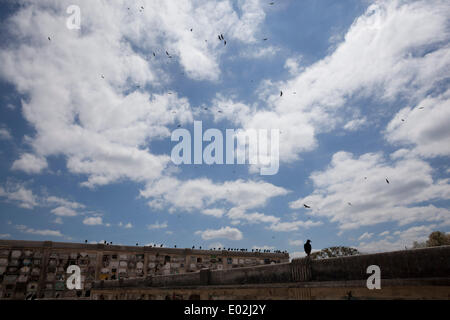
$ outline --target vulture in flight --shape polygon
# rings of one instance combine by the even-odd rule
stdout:
[[[308,209],[312,208],[311,207],[305,204],[304,203],[304,207]]]

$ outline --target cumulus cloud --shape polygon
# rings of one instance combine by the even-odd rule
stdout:
[[[449,124],[450,118],[450,90],[434,97],[429,96],[424,99],[416,106],[404,108],[395,115],[386,128],[385,134],[386,140],[395,145],[401,145],[412,148],[407,153],[427,158],[432,158],[438,156],[450,156],[450,128]]]
[[[364,126],[367,122],[367,120],[364,116],[363,118],[350,120],[350,121],[345,124],[343,128],[346,130],[351,131],[355,131],[359,129]]]
[[[12,137],[9,130],[6,128],[0,128],[0,140],[11,140],[12,138]]]
[[[130,222],[126,224],[125,224],[121,222],[119,222],[118,226],[121,227],[125,228],[126,229],[131,229],[133,226]]]
[[[50,205],[57,205],[62,206],[67,208],[76,209],[84,209],[85,207],[86,206],[82,204],[74,201],[70,201],[59,197],[53,196],[49,196],[44,199],[44,203],[46,203]]]
[[[102,217],[87,217],[83,220],[83,224],[90,226],[101,225],[103,225],[103,221]]]
[[[219,218],[223,216],[225,210],[217,208],[213,208],[211,209],[206,209],[202,210],[202,213],[206,215],[217,217]]]
[[[421,99],[448,77],[448,70],[450,63],[449,55],[450,49],[446,44],[449,38],[446,13],[450,8],[447,2],[439,0],[406,2],[402,1],[378,1],[370,6],[365,13],[356,20],[347,32],[343,40],[330,55],[306,68],[287,81],[275,83],[269,80],[263,83],[261,100],[266,101],[267,108],[260,109],[243,118],[242,124],[243,128],[283,128],[280,145],[280,161],[291,162],[299,159],[300,153],[310,151],[317,147],[317,134],[330,132],[340,124],[348,130],[356,130],[364,124],[364,119],[353,119],[355,109],[363,110],[354,105],[350,111],[347,104],[351,99],[373,98],[386,103],[401,97],[414,101]],[[364,110],[374,116],[384,111],[391,112],[388,108],[381,106],[375,110]],[[295,66],[290,60],[287,66],[292,70]],[[286,93],[280,98],[280,90]]]
[[[308,229],[307,228],[319,226],[323,224],[323,222],[319,221],[315,221],[309,220],[305,221],[297,220],[296,221],[282,222],[275,223],[268,227],[270,230],[282,232],[286,232],[297,231],[300,227],[304,228]]]
[[[55,208],[50,212],[58,216],[66,217],[70,217],[77,216],[78,214],[76,211],[70,208],[60,206],[60,207]]]
[[[241,179],[234,181],[227,181],[220,183],[216,183],[207,178],[195,179],[184,181],[179,180],[174,177],[166,177],[148,185],[140,193],[142,197],[151,198],[149,205],[158,207],[170,205],[173,209],[190,211],[202,209],[215,204],[224,202],[236,208],[243,210],[255,208],[265,205],[271,198],[287,194],[289,190],[261,181],[246,181]]]
[[[203,240],[209,240],[213,239],[222,238],[232,240],[241,240],[243,239],[243,235],[241,231],[239,229],[226,226],[216,230],[212,229],[208,229],[203,231],[198,231],[194,233],[201,236]]]
[[[333,155],[330,165],[323,171],[313,172],[310,177],[314,185],[314,193],[290,203],[290,207],[294,209],[302,208],[304,203],[308,203],[312,208],[305,213],[315,217],[326,217],[337,224],[342,229],[353,229],[385,222],[397,222],[400,226],[420,221],[425,222],[449,221],[450,211],[445,208],[440,208],[426,202],[438,199],[450,199],[449,179],[433,180],[433,168],[425,161],[413,158],[402,158],[391,163],[380,154],[364,154],[359,157],[347,152],[339,152]],[[385,183],[387,177],[391,184]]]
[[[20,170],[30,174],[34,174],[39,173],[48,166],[47,162],[45,158],[34,155],[33,154],[25,153],[26,154],[22,154],[18,160],[14,161],[12,168],[14,170]]]
[[[383,252],[388,251],[403,250],[406,248],[411,248],[414,241],[421,242],[427,239],[429,234],[440,227],[436,224],[431,224],[429,225],[416,226],[403,230],[399,230],[394,232],[392,237],[387,237],[383,239],[377,240],[370,242],[361,242],[358,246],[358,250],[362,252]]]
[[[45,229],[42,230],[30,228],[24,225],[17,225],[16,228],[21,232],[30,234],[44,236],[59,237],[63,237],[63,233],[62,235],[61,232],[57,230],[53,230]]]
[[[156,1],[146,4],[145,9],[138,13],[127,9],[128,4],[123,1],[100,3],[89,1],[79,1],[82,12],[82,32],[65,29],[65,10],[70,2],[38,1],[28,0],[5,23],[5,31],[17,41],[16,45],[2,48],[0,52],[3,67],[0,76],[14,85],[20,93],[29,96],[22,104],[23,116],[36,129],[36,135],[30,138],[29,142],[38,155],[25,154],[13,164],[13,168],[35,174],[48,166],[44,158],[54,155],[65,155],[69,172],[88,176],[83,186],[92,187],[109,184],[121,179],[128,179],[139,182],[151,181],[161,176],[170,159],[167,155],[154,155],[148,147],[149,141],[169,136],[172,124],[193,121],[189,103],[185,98],[158,92],[149,93],[139,89],[147,85],[161,91],[162,86],[170,82],[170,76],[165,66],[167,50],[185,71],[187,76],[197,80],[217,80],[220,74],[219,62],[224,46],[217,40],[217,33],[223,32],[228,39],[244,43],[255,42],[254,36],[265,15],[258,0],[239,2],[235,6],[229,1],[180,1],[176,5],[166,1]],[[156,57],[143,53],[157,51]]]
[[[14,183],[7,183],[5,187],[0,186],[0,197],[4,197],[8,201],[16,203],[21,207],[27,209],[32,209],[38,205],[37,197],[33,194],[32,190],[27,189],[24,184]]]
[[[150,230],[160,229],[164,229],[168,227],[168,223],[166,222],[161,223],[157,222],[154,224],[149,225],[146,227]]]

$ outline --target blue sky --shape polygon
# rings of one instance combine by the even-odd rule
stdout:
[[[449,4],[444,1],[275,1],[271,6],[269,1],[147,1],[103,3],[98,1],[39,1],[1,2],[0,89],[0,238],[85,242],[111,241],[118,244],[158,244],[183,246],[286,249],[294,256],[301,255],[303,241],[311,238],[314,250],[339,245],[353,246],[365,252],[401,249],[425,238],[434,230],[450,231],[450,182],[449,35]],[[174,165],[169,158],[174,145],[169,136],[179,126],[192,131],[194,121],[202,121],[204,129],[280,129],[280,167],[277,175],[263,176],[250,165]],[[66,8],[77,4],[81,11],[81,30],[68,29]],[[226,46],[216,36],[224,34]]]

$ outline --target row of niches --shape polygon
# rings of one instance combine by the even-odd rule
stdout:
[[[0,252],[0,258],[8,258],[12,259],[27,258],[35,258],[39,259],[42,258],[42,254],[43,255],[41,251],[21,250],[17,250],[1,249]]]
[[[34,252],[29,250],[0,250],[0,283],[6,282],[7,283],[18,281],[22,283],[27,281],[31,278],[39,278],[42,259],[42,253],[39,251]]]

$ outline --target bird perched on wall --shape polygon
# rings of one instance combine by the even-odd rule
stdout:
[[[312,249],[312,247],[310,243],[311,243],[311,240],[308,239],[306,243],[304,245],[304,250],[308,257],[309,257]]]

